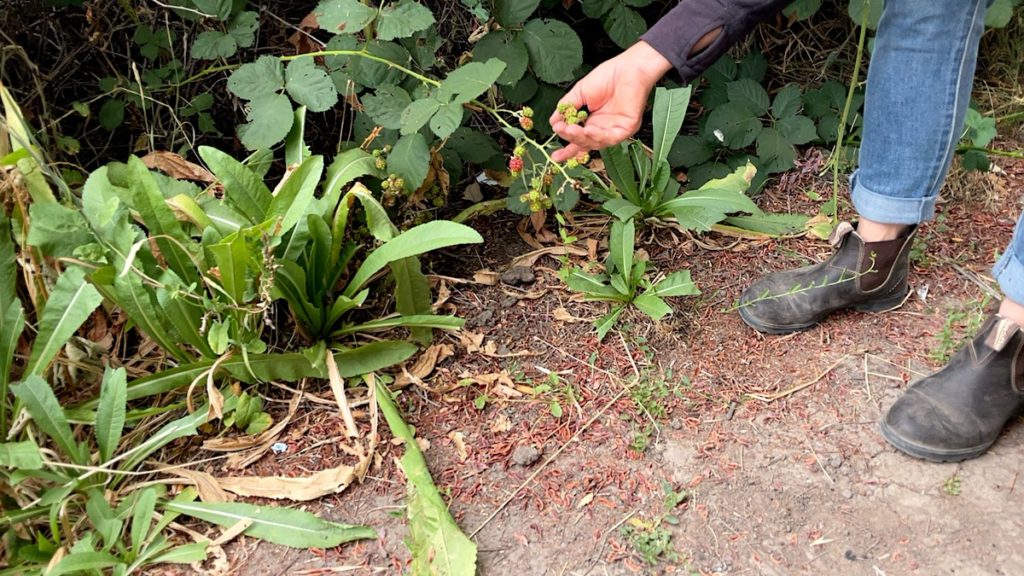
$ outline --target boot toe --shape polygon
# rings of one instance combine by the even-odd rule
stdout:
[[[887,413],[881,424],[882,435],[892,446],[905,453],[918,458],[942,462],[960,461],[975,457],[985,452],[994,440],[982,437],[972,415],[952,409],[921,390],[919,386],[913,386],[895,402]]]

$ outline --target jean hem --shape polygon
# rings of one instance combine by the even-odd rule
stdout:
[[[1014,253],[1011,246],[1011,250],[1003,254],[997,262],[993,269],[993,274],[997,281],[1004,295],[1014,302],[1020,304],[1024,304],[1024,262],[1021,261],[1020,256]]]
[[[915,225],[930,220],[934,217],[937,196],[932,196],[904,198],[878,193],[859,183],[856,172],[851,179],[852,190],[851,194],[853,205],[860,216],[879,223],[892,224]]]

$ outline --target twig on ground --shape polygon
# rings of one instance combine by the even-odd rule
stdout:
[[[813,379],[783,391],[771,395],[755,394],[748,394],[747,396],[753,399],[768,403],[784,398],[802,390],[812,386],[820,381],[850,356],[850,354],[846,354]]]

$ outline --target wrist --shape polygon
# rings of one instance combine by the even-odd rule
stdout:
[[[653,86],[666,74],[673,69],[673,64],[663,55],[645,41],[641,40],[637,42],[629,48],[624,53],[641,76]]]

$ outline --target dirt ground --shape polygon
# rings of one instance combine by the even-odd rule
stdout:
[[[745,326],[731,307],[743,288],[762,274],[826,257],[828,244],[808,237],[757,242],[712,235],[701,241],[722,248],[715,251],[659,230],[643,245],[661,272],[689,267],[704,294],[672,302],[677,314],[658,325],[636,314],[599,344],[589,322],[603,312],[600,305],[581,302],[565,291],[555,275],[561,264],[553,257],[541,257],[520,286],[449,283],[448,307],[468,320],[467,332],[483,335],[483,350],[472,352],[455,336],[444,336],[455,355],[440,362],[424,387],[408,387],[402,397],[404,415],[429,444],[425,457],[458,522],[477,542],[482,575],[726,574],[734,575],[841,574],[1024,574],[1024,553],[1020,545],[1024,486],[1018,489],[1024,428],[1013,426],[986,456],[961,464],[931,464],[905,457],[886,445],[878,431],[879,418],[910,383],[936,369],[993,306],[989,265],[1010,239],[1024,184],[1024,162],[999,161],[1003,174],[957,179],[961,189],[946,190],[937,221],[920,229],[912,279],[913,295],[900,310],[880,315],[841,313],[808,332],[782,337],[761,336]],[[382,461],[365,483],[310,507],[339,522],[368,524],[380,531],[380,539],[320,552],[294,551],[242,539],[228,553],[235,574],[400,574],[406,561],[402,479],[393,462],[401,450],[386,446]],[[259,463],[252,473],[314,470],[340,456],[325,439],[341,436],[342,423],[328,407],[316,405],[288,436],[294,449]],[[516,233],[517,219],[501,215],[477,225],[488,239],[480,248],[450,253],[434,267],[446,276],[470,280],[478,269],[504,271],[515,256],[534,250]],[[769,188],[759,200],[769,209],[815,211],[820,204],[807,189],[827,194],[828,184],[808,169]],[[667,510],[665,495],[685,491],[684,502]],[[544,383],[552,390],[530,393]]]

